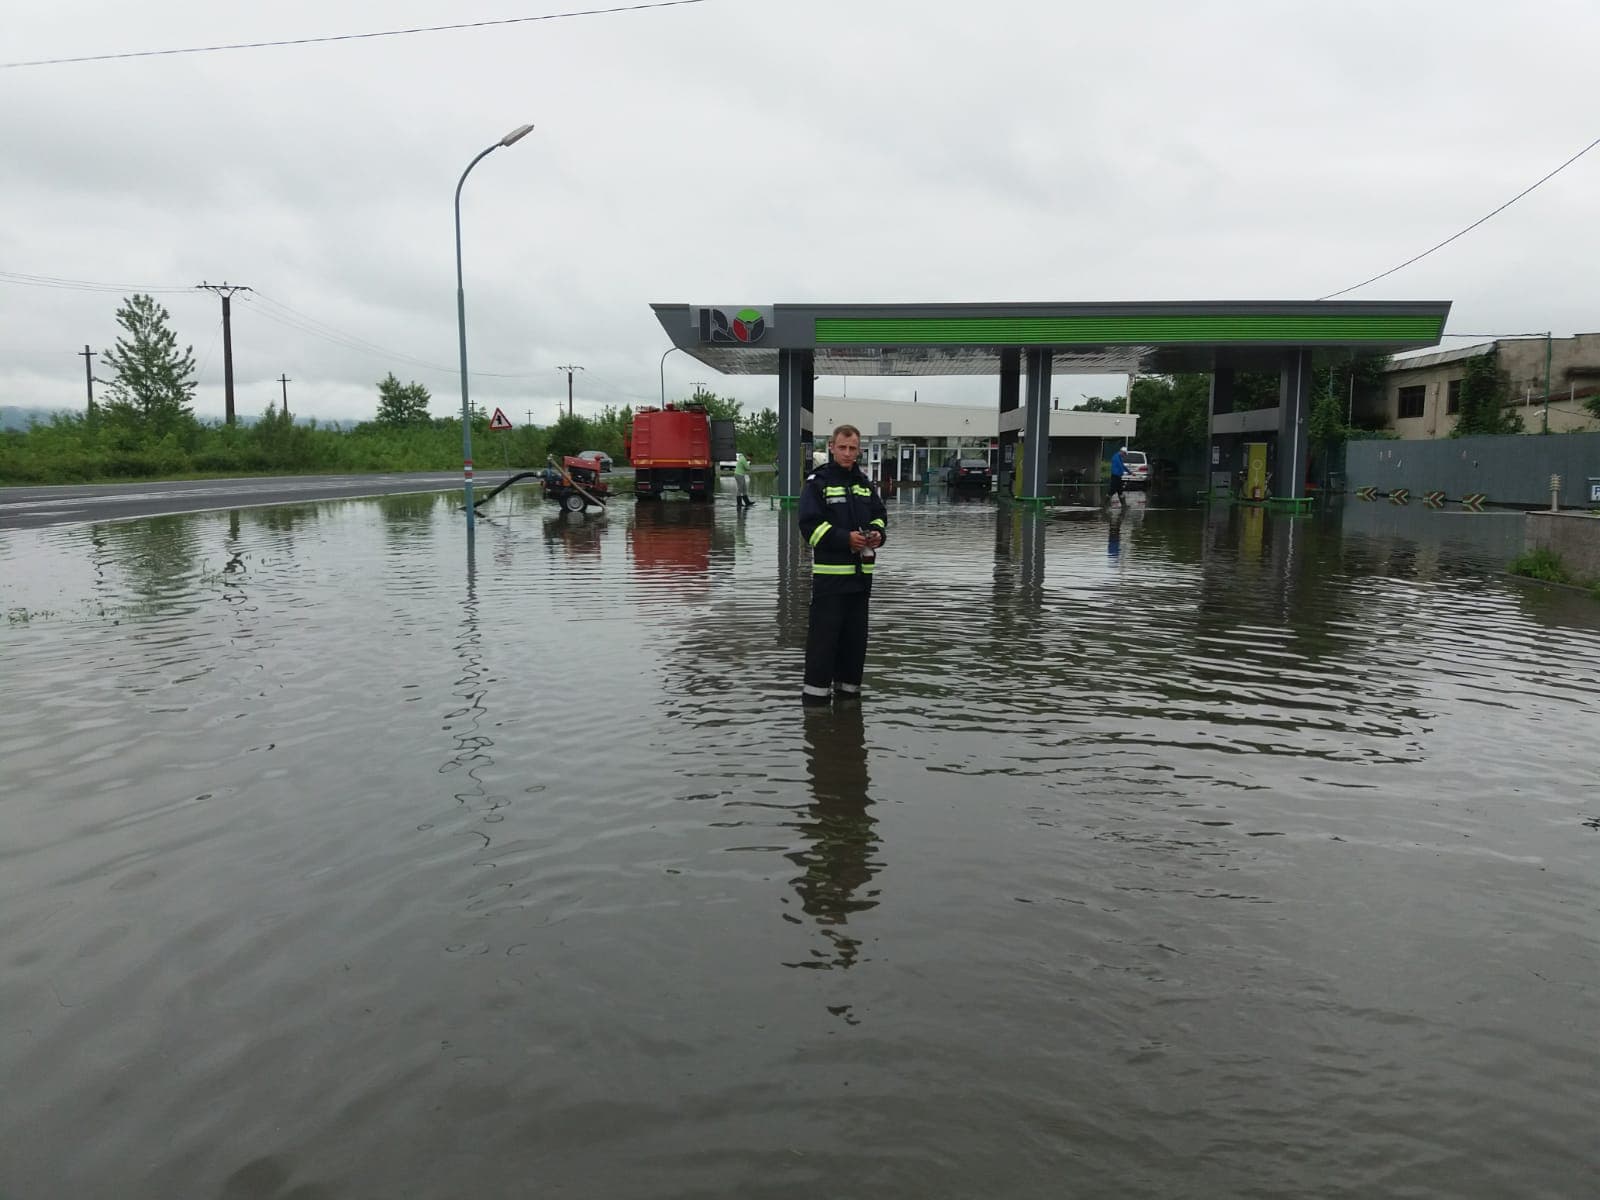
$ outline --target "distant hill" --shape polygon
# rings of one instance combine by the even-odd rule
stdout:
[[[68,411],[80,411],[28,407],[0,406],[0,430],[26,430],[34,420],[47,424],[54,413]],[[334,428],[348,431],[361,422],[347,419],[319,419],[317,423],[321,428]],[[246,426],[256,424],[257,416],[240,413],[237,419],[239,424]],[[220,423],[220,416],[201,416],[202,423]],[[295,415],[295,424],[307,424],[311,418]]]
[[[53,413],[64,410],[26,407],[0,406],[0,429],[26,429],[34,419],[44,423],[48,422]]]

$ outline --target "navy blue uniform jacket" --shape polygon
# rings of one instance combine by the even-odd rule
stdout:
[[[813,552],[813,592],[869,591],[875,561],[850,550],[849,532],[875,530],[886,537],[886,509],[875,487],[859,468],[844,469],[830,459],[806,479],[799,501],[799,528]]]

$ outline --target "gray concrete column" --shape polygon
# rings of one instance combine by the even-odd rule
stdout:
[[[1207,472],[1208,490],[1214,494],[1218,491],[1217,476],[1224,473],[1230,482],[1219,490],[1226,491],[1231,489],[1234,472],[1239,470],[1237,445],[1240,439],[1235,434],[1217,434],[1216,419],[1219,414],[1225,414],[1234,412],[1236,380],[1235,369],[1230,367],[1215,367],[1212,372],[1209,404]]]
[[[810,408],[814,390],[814,356],[812,351],[801,349],[784,349],[779,351],[778,404],[777,494],[781,502],[793,502],[798,498],[802,482],[810,464],[802,462],[804,435],[802,412]]]
[[[1308,458],[1308,443],[1312,380],[1312,352],[1306,348],[1290,352],[1284,359],[1280,374],[1279,423],[1276,458],[1271,494],[1276,499],[1299,499],[1304,497]]]
[[[1034,499],[1047,497],[1047,471],[1049,452],[1049,432],[1052,352],[1048,350],[1027,350],[1025,356],[1027,409],[1024,420],[1024,439],[1021,487],[1019,498]]]
[[[1016,349],[1004,349],[1000,352],[999,411],[1001,415],[1017,410],[1020,406],[1021,352]],[[1012,474],[1021,466],[1015,462],[1015,450],[1018,439],[1017,431],[1002,428],[997,439],[999,447],[996,475],[999,491],[1006,496],[1012,493]]]

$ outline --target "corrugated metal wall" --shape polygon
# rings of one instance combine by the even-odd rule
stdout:
[[[1549,475],[1558,473],[1562,479],[1561,504],[1570,507],[1591,507],[1590,478],[1600,482],[1600,433],[1538,435],[1475,436],[1456,439],[1353,441],[1347,445],[1345,471],[1347,492],[1370,486],[1383,493],[1407,487],[1415,500],[1426,492],[1441,489],[1452,502],[1469,493],[1484,493],[1488,503],[1540,507],[1550,504]]]

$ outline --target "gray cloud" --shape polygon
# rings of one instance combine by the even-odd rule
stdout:
[[[1317,296],[1387,268],[1480,216],[1595,137],[1590,82],[1551,53],[1597,42],[1600,14],[1590,3],[1293,5],[1227,0],[1204,6],[1146,0],[1110,6],[880,2],[715,3],[676,10],[356,43],[0,72],[8,123],[0,214],[0,269],[119,283],[185,285],[228,277],[362,341],[435,365],[433,370],[315,336],[261,299],[235,305],[235,354],[242,407],[264,407],[286,371],[296,412],[347,419],[371,414],[374,382],[387,371],[428,384],[442,413],[456,403],[452,191],[471,155],[526,119],[537,132],[476,168],[462,202],[472,366],[519,379],[475,378],[474,398],[548,421],[566,395],[557,363],[583,362],[577,396],[585,407],[652,400],[663,341],[649,301],[1279,298]],[[1482,229],[1359,296],[1454,299],[1456,330],[1593,329],[1595,153]],[[295,0],[250,11],[185,0],[150,11],[110,2],[36,6],[7,18],[11,58],[339,32],[524,14],[522,4]],[[0,395],[5,403],[78,404],[82,345],[112,341],[117,295],[0,286]],[[200,410],[221,412],[217,301],[199,293],[161,297],[204,365]],[[849,390],[937,400],[988,395],[984,380],[851,381]],[[776,397],[770,379],[711,380],[754,406]],[[673,355],[667,382],[678,393],[708,369]],[[1062,398],[1121,386],[1099,378],[1059,382]]]

